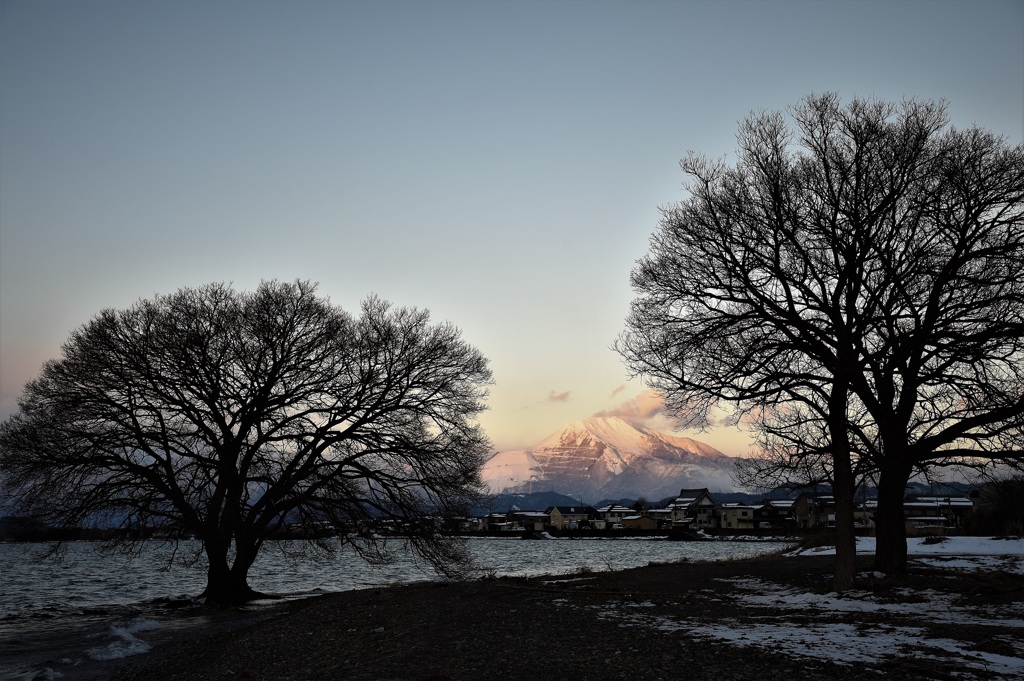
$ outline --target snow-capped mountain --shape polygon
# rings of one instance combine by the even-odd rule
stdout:
[[[594,417],[568,425],[529,449],[499,452],[483,465],[482,478],[493,493],[554,491],[591,501],[609,498],[637,498],[642,496],[654,500],[677,494],[681,488],[709,487],[712,491],[733,488],[731,477],[736,460],[701,442],[633,425],[618,417]]]

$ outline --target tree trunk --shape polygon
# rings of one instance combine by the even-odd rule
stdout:
[[[856,562],[856,538],[854,528],[854,506],[855,482],[852,470],[849,437],[846,418],[848,406],[848,385],[842,373],[837,371],[829,400],[829,416],[828,421],[833,467],[833,495],[835,502],[836,557],[834,587],[837,593],[853,590]]]
[[[854,524],[854,506],[855,486],[849,450],[842,452],[833,451],[834,484],[833,493],[836,506],[835,528],[836,532],[836,557],[834,587],[838,594],[853,589],[856,564],[856,538]]]
[[[247,549],[236,549],[234,561],[229,561],[228,545],[217,541],[205,542],[208,564],[207,585],[201,596],[207,603],[228,605],[243,603],[263,596],[250,587],[247,580],[248,571],[255,559],[256,551]]]
[[[904,574],[907,570],[907,548],[905,516],[903,507],[905,490],[912,470],[910,466],[899,462],[881,467],[879,472],[878,503],[875,519],[876,549],[874,566],[877,571],[892,575]]]

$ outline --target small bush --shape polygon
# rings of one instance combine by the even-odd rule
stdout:
[[[804,550],[836,545],[836,535],[834,531],[829,531],[807,535],[801,544],[801,549]]]
[[[935,545],[945,543],[947,540],[947,538],[943,536],[932,535],[934,536],[927,536],[922,540],[922,544],[927,545]]]

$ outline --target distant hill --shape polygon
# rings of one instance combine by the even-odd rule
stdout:
[[[581,499],[549,491],[546,492],[520,493],[503,493],[490,496],[482,503],[471,509],[471,515],[482,516],[491,513],[505,513],[511,510],[538,510],[542,511],[552,506],[581,506]]]
[[[600,499],[644,498],[654,500],[677,494],[681,488],[708,487],[711,491],[731,490],[736,460],[701,442],[633,425],[618,417],[595,417],[567,425],[529,449],[498,452],[482,468],[483,479],[493,494],[521,494],[550,490],[590,503]]]

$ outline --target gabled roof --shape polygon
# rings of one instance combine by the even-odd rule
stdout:
[[[684,488],[680,490],[679,497],[687,497],[698,498],[701,496],[706,495],[710,496],[709,488]]]
[[[680,490],[680,496],[670,505],[678,507],[688,507],[700,503],[702,499],[707,498],[713,506],[717,504],[707,488],[689,489],[684,488]]]
[[[549,514],[545,512],[537,511],[519,511],[508,514],[515,517],[520,518],[548,518]]]
[[[910,497],[904,501],[905,505],[912,503],[930,503],[945,507],[973,507],[973,500],[967,497],[946,496],[924,495]]]
[[[635,511],[628,507],[623,506],[621,505],[613,504],[606,506],[602,507],[596,510],[597,513],[605,514],[606,513],[621,513],[625,512],[632,513]]]

